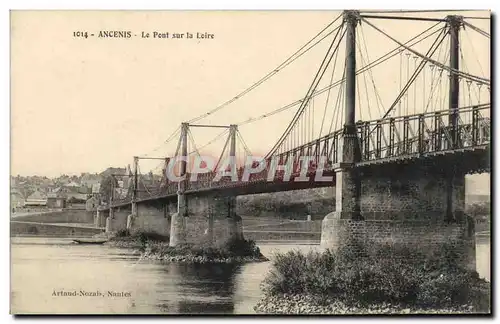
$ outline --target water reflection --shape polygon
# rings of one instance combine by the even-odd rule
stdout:
[[[271,265],[269,262],[240,265],[228,264],[170,264],[142,259],[132,251],[102,246],[72,245],[70,241],[38,240],[31,239],[20,242],[13,242],[11,253],[11,308],[14,313],[117,314],[177,314],[181,313],[198,314],[252,314],[254,306],[262,295],[260,285]],[[51,296],[54,289],[65,290],[107,291],[130,292],[131,298],[68,298]],[[477,241],[477,265],[480,276],[490,279],[489,238]],[[320,249],[318,245],[259,244],[264,255],[271,258],[275,252],[285,252],[292,249],[299,249],[305,252]]]
[[[163,300],[157,306],[160,310],[166,307],[169,309],[168,304],[176,304],[177,307],[172,307],[179,313],[233,313],[234,309],[234,304],[233,297],[235,289],[235,279],[236,275],[241,269],[241,265],[227,264],[166,264],[162,266],[164,279],[161,285],[162,289],[174,290],[178,293],[173,300]]]

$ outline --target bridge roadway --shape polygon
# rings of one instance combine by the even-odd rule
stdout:
[[[447,110],[361,122],[356,124],[360,158],[353,166],[363,172],[363,170],[370,172],[374,169],[389,169],[401,165],[425,165],[444,169],[453,164],[458,173],[471,173],[489,171],[490,159],[490,122],[489,117],[490,103],[482,105],[461,108],[454,112]],[[281,165],[293,158],[293,171],[289,181],[283,182],[283,171],[278,171],[272,181],[267,180],[270,161],[267,161],[268,168],[259,173],[250,175],[249,181],[230,181],[229,177],[213,183],[214,172],[199,174],[197,182],[185,181],[185,195],[234,196],[323,187],[331,187],[335,182],[335,170],[343,166],[337,162],[342,160],[342,131],[339,130],[302,146],[277,154],[277,158]],[[325,156],[328,162],[321,174],[325,177],[333,177],[332,181],[315,181],[317,167],[310,165],[307,175],[310,181],[292,181],[300,175],[300,159],[303,155],[317,158],[313,163],[319,164],[320,156]],[[147,196],[139,195],[135,202],[145,202],[153,200],[176,200],[179,183],[172,182],[159,190],[151,189]],[[454,142],[448,120],[451,114],[457,118],[457,137]],[[121,201],[117,200],[112,203],[111,207],[123,207],[131,204],[131,197]],[[99,208],[108,211],[109,206]],[[238,180],[242,174],[240,169]]]
[[[417,163],[434,166],[438,168],[444,168],[452,163],[458,168],[463,170],[464,173],[479,173],[489,171],[490,164],[489,155],[484,153],[490,151],[490,144],[483,144],[478,146],[451,150],[446,150],[421,154],[419,153],[403,154],[398,156],[383,158],[376,160],[359,162],[355,164],[361,171],[366,170],[382,169],[389,170],[396,166],[405,165],[409,165]],[[251,180],[247,182],[239,181],[232,182],[228,181],[221,183],[211,183],[214,185],[200,188],[188,188],[185,192],[186,195],[207,195],[215,197],[230,195],[234,196],[247,195],[314,188],[327,187],[331,187],[335,185],[336,172],[333,167],[323,169],[322,175],[325,177],[332,177],[332,181],[313,181],[316,175],[316,171],[308,172],[309,181],[294,182],[293,180],[299,176],[298,172],[291,174],[290,181],[284,182],[281,178],[276,178],[272,181],[268,181],[266,177]],[[137,199],[136,202],[139,203],[155,200],[166,201],[173,201],[177,200],[177,186],[170,185],[167,193],[150,196]],[[114,203],[111,207],[116,208],[128,206],[131,204],[131,200]],[[98,209],[104,211],[109,210],[109,205]]]
[[[425,114],[357,124],[357,134],[336,132],[301,147],[277,154],[279,164],[290,164],[293,171],[289,181],[283,179],[284,171],[279,171],[272,181],[268,181],[269,159],[265,170],[251,175],[249,181],[233,181],[228,177],[214,183],[215,173],[199,174],[196,182],[169,183],[158,192],[148,192],[149,196],[140,196],[134,201],[115,201],[111,207],[101,208],[97,214],[98,224],[105,220],[107,233],[123,229],[155,231],[170,235],[170,245],[209,240],[214,243],[246,233],[252,237],[261,237],[264,233],[243,231],[241,218],[236,213],[236,196],[319,187],[335,187],[336,210],[324,216],[320,237],[322,246],[336,248],[344,244],[355,244],[359,241],[377,243],[396,242],[414,244],[415,249],[421,250],[428,246],[444,243],[453,244],[462,256],[465,267],[475,268],[474,243],[474,225],[465,212],[465,174],[490,171],[490,120],[481,116],[480,112],[490,108],[486,106],[460,110],[457,124],[451,128],[448,124],[448,118],[453,112]],[[300,158],[305,156],[317,157],[313,164],[309,164],[308,181],[294,181],[300,174]],[[328,163],[321,172],[324,177],[333,177],[327,181],[315,181],[319,157],[326,157]],[[318,236],[312,233],[301,233],[310,240]],[[272,238],[286,237],[290,233],[276,233]]]

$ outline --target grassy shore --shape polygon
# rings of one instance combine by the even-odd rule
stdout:
[[[464,269],[460,266],[453,248],[448,246],[442,246],[427,250],[417,257],[413,250],[400,246],[380,246],[372,245],[364,250],[362,256],[352,253],[352,250],[342,249],[334,253],[329,250],[322,253],[312,252],[306,254],[296,251],[276,255],[271,268],[263,283],[264,296],[254,308],[259,313],[272,313],[279,314],[290,313],[313,314],[364,314],[393,313],[413,314],[428,313],[490,313],[490,284],[484,280],[479,278],[477,272]]]
[[[144,258],[148,259],[172,262],[203,263],[233,263],[258,262],[269,261],[262,254],[253,240],[238,239],[234,238],[216,245],[200,243],[201,244],[186,244],[173,247],[169,246],[169,237],[156,234],[142,232],[131,234],[126,231],[122,231],[110,238],[107,244],[118,247],[137,249],[141,251]]]

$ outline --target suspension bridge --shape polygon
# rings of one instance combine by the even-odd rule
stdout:
[[[181,124],[164,143],[177,143],[175,152],[167,157],[135,156],[133,165],[124,177],[129,185],[118,198],[113,187],[107,205],[99,208],[98,223],[106,224],[109,230],[144,228],[170,234],[171,245],[181,244],[206,235],[212,241],[239,234],[240,221],[235,212],[235,196],[329,186],[335,188],[336,210],[324,218],[321,245],[337,247],[350,237],[378,233],[379,237],[409,239],[414,235],[421,242],[428,233],[451,232],[446,238],[464,242],[470,239],[464,213],[465,189],[465,174],[490,172],[490,93],[489,62],[482,62],[475,53],[470,34],[489,40],[489,33],[476,25],[476,21],[490,18],[447,15],[439,18],[422,16],[422,12],[395,12],[345,10],[307,43],[261,79],[226,102],[203,114]],[[311,70],[309,86],[302,98],[262,115],[229,125],[220,125],[202,122],[258,88],[318,45],[326,42],[328,47],[318,68]],[[294,112],[282,134],[266,154],[258,157],[253,155],[239,128],[284,112]],[[395,22],[412,21],[424,27],[409,30],[407,39],[397,39],[378,25],[383,20]],[[192,132],[195,128],[221,129],[221,133],[203,145],[197,145]],[[211,163],[202,154],[202,149],[218,141],[225,141],[215,163]],[[141,173],[140,167],[143,160],[158,160],[161,174]],[[384,49],[377,48],[378,39],[384,39],[392,47]],[[381,99],[381,91],[389,92],[393,99],[388,103]],[[368,31],[374,48],[368,48],[365,35]],[[399,76],[389,73],[384,77],[383,69],[399,71]],[[382,82],[376,82],[375,69]]]

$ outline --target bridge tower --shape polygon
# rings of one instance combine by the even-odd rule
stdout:
[[[459,89],[459,75],[454,72],[459,70],[459,48],[460,50],[459,35],[460,29],[463,25],[463,16],[450,15],[446,17],[447,23],[449,29],[450,45],[449,53],[450,57],[449,65],[451,69],[450,75],[449,92],[449,109],[451,113],[449,116],[449,127],[452,140],[452,150],[458,147],[460,139],[457,125],[458,125]],[[446,173],[446,220],[451,221],[457,218],[461,218],[461,215],[456,215],[456,211],[464,212],[465,206],[465,176],[457,174],[453,168],[447,168]]]
[[[360,161],[360,145],[355,122],[356,92],[356,27],[359,21],[359,12],[354,10],[345,10],[343,16],[344,22],[346,25],[346,74],[345,89],[346,93],[345,106],[345,123],[343,127],[340,155],[337,163],[334,167],[336,178],[336,184],[335,199],[336,206],[334,212],[327,215],[324,219],[322,225],[322,245],[328,247],[337,248],[341,243],[341,236],[336,233],[336,229],[347,220],[356,222],[362,219],[360,211],[360,195],[361,181],[358,170],[355,167],[355,163]]]
[[[362,256],[373,246],[380,244],[404,245],[412,249],[413,257],[418,258],[422,252],[434,248],[441,248],[443,243],[452,247],[463,266],[475,270],[475,241],[473,220],[465,216],[465,176],[467,169],[461,161],[461,154],[446,154],[460,147],[460,133],[458,128],[459,102],[459,31],[463,22],[461,16],[447,16],[447,22],[450,39],[450,78],[448,123],[438,112],[434,118],[435,128],[432,139],[440,143],[444,135],[451,139],[447,147],[436,147],[444,153],[434,156],[424,154],[408,159],[393,159],[391,154],[387,160],[371,164],[361,159],[360,146],[363,137],[359,138],[355,122],[356,90],[356,60],[355,53],[357,24],[361,18],[357,11],[348,10],[344,12],[344,22],[346,26],[346,83],[345,120],[339,150],[338,164],[334,165],[336,210],[326,215],[322,223],[321,246],[334,250],[345,246]],[[390,118],[389,124],[394,131],[394,118]],[[377,126],[376,131],[380,131],[383,126]]]
[[[225,206],[227,215],[226,219],[227,223],[227,238],[234,237],[242,238],[242,232],[241,217],[236,214],[236,196],[229,196],[223,198],[225,201]],[[230,167],[233,172],[237,171],[236,154],[236,145],[237,125],[231,124],[229,133],[230,139],[229,155],[230,159]]]
[[[453,113],[449,117],[449,124],[452,130],[452,138],[453,146],[456,147],[458,138],[457,133],[457,127],[459,100],[459,75],[453,71],[459,71],[459,53],[460,45],[459,41],[460,39],[459,35],[460,29],[463,25],[463,17],[461,16],[451,15],[446,18],[449,29],[450,43],[450,60],[449,64],[452,72],[450,72],[449,95],[449,108]]]
[[[137,202],[138,182],[138,165],[139,157],[135,156],[134,159],[134,174],[133,185],[132,208],[132,215],[134,218],[137,214]]]
[[[242,232],[241,218],[236,213],[236,196],[228,194],[221,196],[212,193],[200,194],[195,194],[191,193],[188,198],[187,186],[189,179],[187,176],[187,162],[188,150],[187,146],[189,127],[218,127],[229,128],[228,151],[223,151],[229,153],[229,165],[224,165],[220,172],[224,172],[223,176],[227,176],[224,168],[228,166],[232,173],[237,171],[236,151],[237,125],[224,126],[206,125],[190,125],[184,122],[181,127],[181,148],[180,157],[181,159],[179,177],[185,178],[179,181],[177,196],[177,213],[172,214],[171,218],[170,233],[170,246],[174,246],[199,241],[203,241],[207,243],[212,243],[229,239],[235,237],[242,238]]]
[[[131,213],[127,218],[127,225],[126,223],[127,230],[131,231],[132,228],[134,223],[134,219],[138,217],[137,208],[137,203],[138,181],[138,168],[139,158],[138,156],[134,156],[134,164],[133,185],[132,197],[131,206]]]
[[[184,179],[178,182],[177,203],[177,213],[172,214],[171,219],[170,242],[169,241],[170,246],[174,246],[186,243],[186,228],[187,206],[186,188],[188,179],[186,175],[187,167],[187,155],[188,157],[187,147],[189,124],[187,123],[181,123],[181,156],[179,177],[184,177]]]

